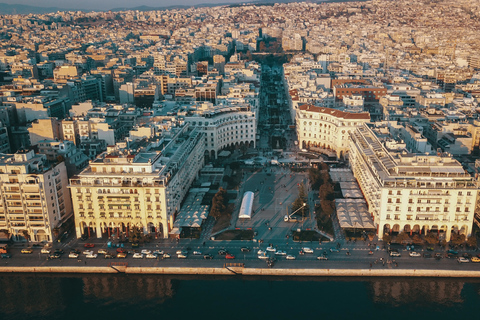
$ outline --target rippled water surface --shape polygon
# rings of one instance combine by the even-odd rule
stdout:
[[[405,319],[409,317],[424,319],[455,317],[478,319],[478,309],[480,305],[480,280],[473,279],[387,278],[276,278],[210,277],[106,275],[66,276],[40,275],[8,275],[0,275],[0,300],[2,304],[0,311],[0,319],[130,319],[143,318],[148,319],[168,317],[180,319],[297,319],[304,316],[310,319]]]

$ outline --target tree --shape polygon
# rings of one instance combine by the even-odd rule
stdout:
[[[425,241],[429,244],[433,245],[438,243],[438,239],[437,235],[433,233],[430,233],[425,236]]]
[[[28,245],[29,242],[29,235],[28,230],[22,230],[22,232],[27,242]]]
[[[462,235],[457,234],[453,234],[452,233],[450,242],[455,245],[459,245],[464,243],[466,239],[465,240],[465,235],[461,234]]]
[[[144,241],[144,239],[143,228],[137,225],[132,225],[130,226],[129,235],[129,241],[132,243],[143,243]]]
[[[306,186],[302,183],[300,183],[298,187],[299,192],[298,196],[292,205],[292,212],[293,212],[303,207],[304,202],[306,205],[304,209],[301,209],[305,212],[309,212],[308,199],[306,190]]]
[[[384,242],[388,244],[391,243],[392,238],[391,235],[386,233],[385,235],[384,233],[383,240]]]
[[[396,238],[397,242],[402,243],[410,240],[410,238],[408,234],[404,232],[402,232],[398,234]]]
[[[328,182],[322,184],[319,190],[319,196],[320,200],[326,200],[324,199],[333,200],[334,198],[334,188],[332,184]]]
[[[468,237],[467,241],[467,245],[470,247],[475,248],[477,247],[477,240],[476,236],[472,235],[473,236]]]
[[[212,200],[212,204],[211,208],[210,215],[216,219],[220,218],[222,215],[226,213],[226,197],[225,197],[227,192],[224,188],[220,188],[218,192],[215,195]]]

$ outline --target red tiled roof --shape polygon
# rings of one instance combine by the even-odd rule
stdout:
[[[315,106],[313,105],[306,104],[299,106],[299,109],[303,111],[315,112],[320,113],[331,115],[338,118],[349,119],[361,119],[370,120],[370,115],[368,112],[360,113],[354,113],[346,112],[335,109],[328,108]]]

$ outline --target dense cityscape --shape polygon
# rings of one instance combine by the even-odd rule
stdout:
[[[480,41],[478,37],[480,10],[479,1],[376,1],[325,3],[250,4],[157,11],[84,12],[70,11],[47,14],[9,15],[0,16],[0,171],[0,236],[3,258],[16,257],[15,252],[47,254],[49,259],[58,259],[65,248],[76,259],[82,257],[75,246],[117,246],[120,257],[151,258],[171,257],[166,249],[176,247],[179,259],[191,254],[180,241],[195,238],[193,256],[211,260],[217,253],[230,260],[248,255],[273,267],[273,256],[293,260],[318,250],[316,259],[326,260],[341,248],[350,256],[349,245],[362,240],[367,251],[388,250],[389,256],[402,255],[390,242],[410,251],[410,257],[453,257],[459,262],[480,262],[472,253],[477,247],[476,234],[480,219],[478,174],[480,149]],[[87,257],[119,257],[105,249],[86,252]],[[301,241],[313,241],[321,247],[302,246]],[[373,264],[365,258],[364,267]],[[387,266],[398,266],[391,259]],[[134,250],[140,244],[146,248]]]

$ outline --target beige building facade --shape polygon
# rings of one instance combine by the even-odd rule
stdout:
[[[169,232],[172,228],[176,212],[180,211],[180,204],[204,163],[204,148],[203,133],[186,125],[181,128],[174,128],[163,139],[153,143],[147,147],[134,152],[128,150],[110,149],[100,155],[84,170],[77,176],[70,179],[70,185],[75,216],[76,236],[86,235],[99,238],[113,235],[128,234],[130,227],[135,225],[142,228],[145,234],[153,233],[160,238],[167,238]]]

